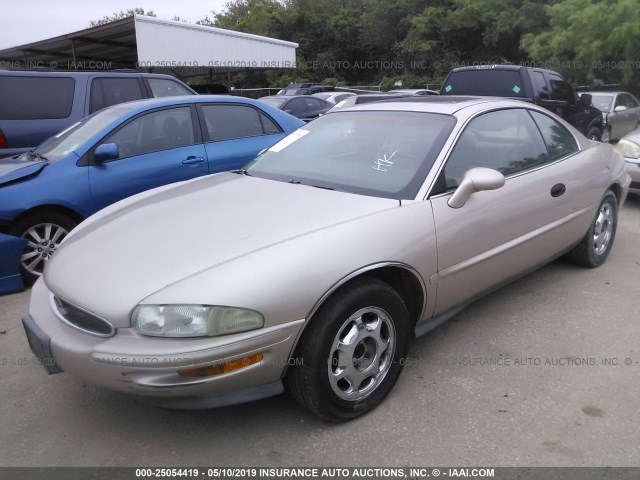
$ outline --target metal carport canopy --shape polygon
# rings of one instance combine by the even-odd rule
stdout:
[[[153,17],[137,15],[121,20],[45,40],[11,48],[0,50],[0,69],[46,68],[72,70],[135,68],[157,71],[171,71],[175,74],[190,75],[207,73],[211,71],[221,72],[233,70],[295,68],[296,43],[240,32],[182,22],[164,20]]]

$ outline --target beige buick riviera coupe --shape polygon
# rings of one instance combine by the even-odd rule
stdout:
[[[155,189],[114,204],[86,220],[67,237],[33,289],[29,315],[23,320],[29,343],[50,373],[65,371],[97,386],[137,395],[163,407],[206,408],[260,399],[286,390],[316,415],[331,421],[349,420],[373,409],[388,394],[401,373],[409,337],[423,335],[484,294],[564,254],[588,268],[604,263],[614,243],[618,209],[625,199],[630,181],[622,155],[612,146],[590,141],[556,116],[531,104],[503,99],[434,96],[364,104],[325,115],[283,139],[240,171],[218,174]]]

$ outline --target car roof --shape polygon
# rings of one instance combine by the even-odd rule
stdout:
[[[98,76],[103,77],[107,76],[140,75],[146,77],[162,77],[180,80],[170,75],[154,73],[141,72],[133,69],[113,70],[74,71],[50,70],[46,69],[30,70],[6,70],[0,69],[0,76],[18,76],[49,77],[75,77]]]
[[[529,103],[518,100],[512,100],[496,97],[449,96],[437,96],[414,96],[398,98],[391,98],[372,102],[364,103],[341,109],[342,112],[347,111],[365,110],[372,111],[376,110],[393,111],[407,111],[436,113],[449,115],[453,115],[462,110],[468,109],[474,112],[486,109],[488,103],[497,108],[520,107],[529,107],[533,109],[534,105]]]
[[[607,95],[615,95],[623,93],[628,93],[630,92],[620,91],[582,91],[581,94],[584,93],[590,94]]]
[[[186,95],[184,96],[163,97],[138,100],[122,103],[107,107],[111,109],[120,108],[143,111],[149,109],[175,105],[198,103],[243,103],[251,105],[259,105],[256,100],[241,97],[226,95]]]
[[[308,99],[310,97],[314,97],[311,95],[286,95],[281,94],[277,95],[272,95],[260,97],[260,99],[272,98],[277,99],[286,99],[288,100],[298,98]]]

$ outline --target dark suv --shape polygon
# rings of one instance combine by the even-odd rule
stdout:
[[[124,102],[147,98],[197,94],[192,89],[175,78],[167,75],[139,73],[134,71],[116,72],[0,71],[0,157],[12,156],[33,149],[48,138],[62,131],[86,116],[105,107]]]
[[[285,87],[276,94],[279,95],[311,95],[317,93],[331,91],[336,91],[334,86],[318,83],[291,83],[286,87]]]
[[[450,71],[442,87],[441,95],[497,96],[528,101],[547,109],[561,117],[592,140],[601,141],[603,129],[601,112],[591,105],[591,96],[583,94],[580,98],[573,89],[561,75],[554,71],[514,65],[483,65],[481,66],[456,68]]]

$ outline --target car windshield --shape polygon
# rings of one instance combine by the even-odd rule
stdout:
[[[365,195],[396,199],[413,199],[417,193],[455,124],[455,119],[448,115],[417,112],[385,111],[343,111],[321,117],[293,133],[256,158],[246,169],[247,174],[258,177]]]
[[[592,94],[592,105],[599,110],[606,112],[610,111],[613,100],[613,95],[599,94]]]
[[[266,97],[268,98],[261,98],[258,100],[276,108],[280,108],[287,100],[287,98],[272,98]]]
[[[65,157],[76,150],[104,128],[130,110],[129,108],[119,107],[102,110],[74,124],[51,138],[37,148],[36,153],[50,161],[54,161]]]

